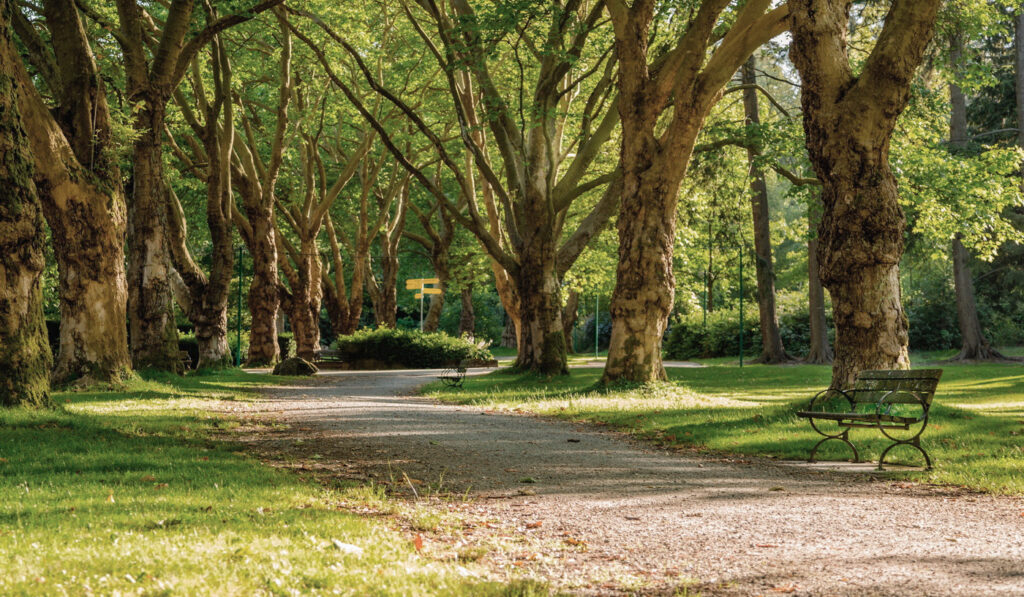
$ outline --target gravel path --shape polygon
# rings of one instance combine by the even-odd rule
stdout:
[[[409,395],[437,373],[430,371],[388,371],[384,372],[327,372],[305,385],[271,389],[256,408],[269,416],[288,421],[327,465],[356,478],[366,474],[382,478],[401,470],[413,479],[471,492],[473,512],[529,536],[534,545],[574,544],[528,568],[560,586],[583,594],[619,593],[672,594],[684,587],[708,595],[1024,595],[1024,500],[963,492],[955,489],[879,481],[870,476],[803,470],[760,461],[731,462],[646,449],[613,433],[530,417],[484,413],[478,408],[444,405]],[[272,452],[274,442],[295,442],[271,436],[251,440]]]

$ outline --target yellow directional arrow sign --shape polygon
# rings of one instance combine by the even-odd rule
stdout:
[[[424,279],[408,279],[406,282],[406,289],[413,290],[421,288],[425,285],[435,284],[439,284],[439,278],[426,278]]]
[[[421,299],[423,298],[423,294],[421,293],[416,293],[414,296],[415,299]]]
[[[428,295],[438,295],[442,294],[442,290],[438,288],[426,288],[426,287],[422,289],[422,293]]]

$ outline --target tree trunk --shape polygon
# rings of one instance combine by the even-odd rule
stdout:
[[[770,218],[768,204],[768,193],[763,171],[755,163],[757,152],[749,147],[747,152],[749,172],[753,221],[760,328],[762,340],[762,352],[757,362],[772,364],[787,362],[792,360],[784,348],[780,333],[775,301],[775,279],[770,231]],[[743,90],[744,110],[748,126],[756,126],[760,124],[757,91],[751,87]],[[752,55],[742,67],[742,84],[756,85],[756,59]]]
[[[832,298],[836,330],[836,345],[832,387],[849,387],[860,369],[908,369],[908,322],[902,309],[898,265],[903,251],[904,216],[899,204],[897,185],[888,160],[889,143],[896,119],[909,99],[910,86],[933,30],[938,0],[904,0],[893,3],[879,39],[859,76],[854,76],[846,54],[846,33],[849,17],[849,3],[834,3],[829,0],[794,0],[789,3],[793,38],[790,55],[802,78],[801,96],[806,143],[811,161],[823,186],[824,212],[819,232],[819,255],[822,279]]]
[[[504,348],[517,348],[518,328],[514,320],[510,316],[506,315],[506,321],[503,330],[500,342],[500,346]]]
[[[998,360],[1007,359],[1004,355],[992,347],[983,332],[978,316],[972,277],[968,262],[969,254],[958,235],[952,242],[953,269],[959,328],[963,346],[953,361]]]
[[[675,230],[678,183],[673,184],[663,179],[653,184],[639,184],[643,168],[626,174],[626,191],[621,205],[618,225],[620,244],[615,286],[609,309],[612,321],[612,331],[603,379],[607,382],[622,379],[641,383],[667,379],[662,362],[661,345],[674,299],[675,280],[672,264],[672,249],[675,238]],[[652,172],[648,181],[658,175]]]
[[[315,243],[310,239],[302,240],[298,272],[299,283],[292,291],[291,311],[290,315],[297,356],[307,360],[312,360],[316,351],[320,349],[319,316],[321,297],[321,279],[319,259],[316,253]]]
[[[460,290],[461,308],[459,326],[459,336],[475,338],[475,314],[472,300],[473,296],[472,286],[466,286]]]
[[[556,272],[554,247],[536,241],[533,246],[526,247],[521,253],[520,270],[515,277],[519,306],[520,321],[518,343],[518,353],[515,368],[549,376],[568,374],[565,340],[561,318],[560,286]]]
[[[953,275],[959,328],[961,335],[961,349],[953,361],[1005,359],[1004,355],[993,349],[985,336],[979,319],[972,275],[969,264],[969,254],[962,242],[962,238],[958,233],[952,241]],[[954,151],[965,149],[968,142],[966,96],[955,80],[949,83],[951,109],[950,124],[950,148]],[[950,54],[951,66],[955,77],[959,77],[964,66],[963,59],[964,41],[962,32],[956,30],[952,36]]]
[[[574,289],[569,291],[565,305],[562,311],[563,329],[563,334],[566,340],[567,353],[572,354],[576,352],[573,345],[573,333],[578,317],[579,300],[580,296],[578,291]]]
[[[128,245],[130,249],[128,266],[130,339],[133,363],[136,369],[155,369],[181,372],[181,365],[178,356],[177,333],[172,306],[172,296],[169,278],[170,260],[168,249],[166,210],[167,197],[164,185],[161,135],[164,128],[164,103],[152,101],[137,114],[135,129],[141,135],[134,143],[133,154],[132,192],[129,207]]]
[[[423,330],[426,332],[434,332],[438,330],[441,316],[444,305],[444,299],[450,274],[448,267],[448,261],[447,246],[444,246],[443,251],[435,252],[431,259],[436,276],[439,281],[438,286],[443,293],[435,295],[430,295],[428,307],[424,322]]]
[[[810,237],[808,243],[808,293],[810,337],[810,348],[804,362],[811,364],[829,364],[833,363],[834,355],[828,337],[824,292],[821,280],[817,254],[818,250],[817,229],[820,222],[820,207],[816,205],[808,209],[808,223]]]
[[[397,280],[399,263],[396,254],[382,255],[381,263],[382,273],[380,288],[380,305],[376,319],[379,325],[391,328],[395,328],[397,321]],[[383,237],[382,247],[387,244]]]
[[[250,206],[247,202],[246,207],[247,216],[253,232],[249,252],[253,259],[253,271],[248,297],[248,303],[252,319],[247,364],[251,366],[267,366],[275,364],[281,356],[277,339],[276,322],[279,316],[280,300],[277,261],[276,232],[273,225],[273,207],[254,203]]]
[[[45,262],[43,251],[44,230],[41,209],[32,178],[33,162],[16,99],[18,81],[9,70],[13,64],[0,62],[0,189],[0,252],[3,256],[0,266],[0,372],[0,406],[52,406],[49,396],[49,375],[52,362],[42,309],[42,291],[40,281]],[[10,7],[7,0],[0,0],[0,56],[11,57],[8,18]]]
[[[52,233],[54,253],[58,262],[61,311],[60,349],[52,379],[57,383],[84,377],[101,380],[116,380],[128,375],[131,369],[126,326],[127,288],[124,263],[126,209],[120,172],[113,157],[109,110],[86,33],[72,2],[63,0],[48,0],[43,6],[61,81],[51,82],[58,104],[52,114],[36,91],[16,54],[5,54],[0,60],[10,64],[20,82],[18,100],[35,165],[36,188]]]

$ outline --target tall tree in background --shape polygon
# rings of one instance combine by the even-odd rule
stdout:
[[[120,379],[131,369],[125,320],[127,296],[123,249],[126,221],[126,206],[111,130],[111,118],[105,91],[84,25],[72,0],[46,0],[41,6],[50,39],[48,45],[21,9],[12,13],[14,28],[28,52],[26,57],[56,105],[51,111],[14,54],[0,58],[17,70],[20,82],[18,99],[35,165],[35,183],[52,235],[58,267],[61,314],[60,343],[53,378],[57,384],[84,376],[100,380]]]
[[[804,361],[810,364],[831,364],[834,359],[834,353],[828,337],[828,330],[824,290],[820,275],[820,269],[818,259],[818,228],[820,224],[822,207],[819,193],[815,192],[809,201],[807,210],[808,228],[808,242],[807,246],[808,266],[809,347],[809,351]]]
[[[755,49],[786,30],[786,5],[770,11],[771,0],[749,0],[734,14],[725,11],[732,4],[727,0],[704,0],[685,17],[688,26],[663,54],[650,47],[656,2],[652,0],[608,0],[619,63],[619,111],[622,123],[621,165],[623,172],[622,197],[618,222],[620,246],[615,289],[611,300],[612,332],[603,381],[628,380],[642,383],[666,378],[661,355],[662,340],[673,304],[675,283],[672,261],[679,190],[706,115],[722,95],[724,87]],[[720,25],[729,29],[715,33]]]
[[[563,239],[569,212],[579,198],[598,188],[615,189],[616,171],[585,178],[618,122],[612,83],[615,63],[606,50],[589,63],[581,59],[594,31],[600,28],[603,2],[588,6],[575,0],[536,15],[522,14],[525,23],[541,16],[550,20],[519,30],[516,22],[503,21],[499,32],[487,31],[488,24],[463,0],[443,6],[428,0],[423,3],[427,18],[436,27],[436,35],[429,34],[410,10],[406,15],[445,74],[448,94],[460,125],[464,150],[473,156],[473,173],[459,164],[441,138],[416,110],[386,88],[366,66],[359,52],[319,20],[320,27],[351,56],[372,89],[398,107],[432,145],[470,203],[466,215],[427,174],[408,160],[379,123],[373,124],[397,159],[477,238],[513,283],[515,309],[506,308],[514,321],[518,318],[519,349],[516,366],[547,375],[567,373],[559,280],[614,211],[617,195],[607,190],[585,217],[573,221],[574,230]],[[506,89],[492,71],[495,54],[489,34],[516,35],[538,64]],[[372,124],[374,119],[312,40],[305,39],[335,83]],[[502,162],[493,161],[470,132],[475,120],[489,131]],[[472,176],[478,173],[492,195],[482,194],[498,201],[480,206]],[[508,98],[518,95],[531,98],[521,111],[514,109]],[[494,230],[500,214],[500,227]]]
[[[120,26],[116,36],[123,50],[127,98],[138,105],[133,125],[137,136],[133,145],[128,234],[129,256],[129,324],[133,364],[137,368],[175,369],[179,367],[177,335],[173,314],[167,224],[167,191],[163,168],[162,138],[168,102],[199,49],[205,46],[215,34],[277,5],[284,0],[263,0],[245,12],[207,20],[206,25],[193,35],[188,35],[194,24],[195,0],[171,0],[157,33],[148,28],[155,21],[138,0],[116,0]]]
[[[234,133],[231,93],[231,67],[219,35],[213,37],[210,44],[213,97],[207,99],[202,71],[197,60],[193,66],[194,74],[192,84],[199,110],[203,114],[204,122],[200,123],[185,103],[181,107],[201,144],[193,143],[197,160],[206,163],[205,169],[192,168],[193,173],[206,184],[206,221],[211,237],[210,271],[208,275],[195,263],[186,243],[187,226],[183,209],[175,193],[169,189],[167,206],[169,230],[168,239],[174,272],[171,279],[179,307],[194,326],[198,349],[198,368],[221,368],[232,364],[227,340],[228,322],[227,308],[234,263],[232,212],[234,205],[230,168]],[[177,151],[180,158],[189,160],[182,152]],[[168,138],[173,142],[173,135],[168,130]]]
[[[258,133],[248,114],[258,112],[263,103],[253,98],[264,98],[259,84],[268,77],[261,71],[251,74],[257,81],[245,81],[236,92],[242,131],[236,130],[232,145],[232,183],[242,206],[231,209],[234,223],[253,260],[252,280],[249,288],[248,305],[251,315],[251,323],[247,365],[264,366],[276,363],[280,355],[276,323],[279,319],[280,289],[276,232],[274,222],[278,180],[281,172],[289,127],[289,108],[296,85],[292,67],[293,53],[292,40],[281,6],[274,9],[278,29],[277,39],[280,46],[276,81],[270,78],[269,84],[276,85],[276,103],[271,106],[273,127],[269,139]]]
[[[823,186],[824,211],[819,233],[819,255],[822,280],[832,296],[837,336],[832,386],[848,387],[860,369],[909,368],[907,320],[902,307],[898,271],[903,249],[904,218],[888,154],[890,140],[896,119],[908,102],[911,82],[933,32],[939,0],[894,0],[877,41],[859,76],[855,76],[847,52],[850,1],[816,0],[790,0],[793,38],[790,55],[801,75],[805,137],[810,159]]]
[[[768,202],[768,191],[764,173],[757,163],[758,151],[753,147],[748,147],[747,151],[754,233],[755,267],[757,283],[760,331],[762,342],[762,351],[758,361],[767,364],[776,364],[792,360],[783,347],[776,307],[775,275],[770,228],[770,216]],[[745,119],[748,127],[759,127],[761,123],[757,95],[756,58],[752,55],[744,64],[741,70],[741,78]]]
[[[962,233],[956,232],[952,240],[952,250],[953,272],[959,328],[961,335],[961,349],[953,361],[1003,359],[1007,358],[991,346],[983,331],[979,318],[968,249],[964,246]],[[955,27],[949,37],[949,54],[951,77],[948,87],[951,107],[949,130],[949,147],[955,153],[968,151],[967,101],[960,83],[965,71],[965,33],[961,27]]]
[[[45,264],[43,253],[44,230],[42,212],[33,181],[33,161],[18,105],[19,86],[28,84],[15,72],[20,61],[11,41],[9,19],[12,9],[9,0],[0,0],[0,190],[0,255],[4,256],[0,264],[0,372],[0,406],[46,406],[51,404],[49,396],[49,373],[52,360],[43,316],[40,278]]]

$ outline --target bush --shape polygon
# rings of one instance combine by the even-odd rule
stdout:
[[[281,361],[294,355],[294,345],[293,334],[290,332],[283,332],[277,336],[277,340],[279,347]]]
[[[455,338],[442,332],[428,333],[400,329],[379,328],[358,331],[348,336],[339,337],[331,347],[339,351],[342,359],[347,362],[362,360],[373,360],[388,365],[397,365],[412,367],[434,368],[452,366],[464,360],[479,361],[490,361],[494,359],[489,351],[461,338]]]
[[[718,310],[708,314],[706,329],[703,320],[703,313],[699,312],[689,315],[679,316],[673,321],[664,343],[665,358],[682,360],[694,358],[706,358],[739,355],[739,310]],[[745,312],[744,327],[744,356],[757,356],[760,351],[760,333],[756,312]]]

